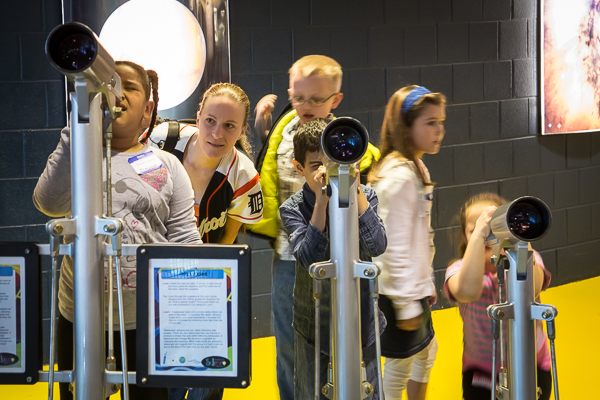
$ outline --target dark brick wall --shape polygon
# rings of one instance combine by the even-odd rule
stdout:
[[[47,158],[58,142],[60,130],[66,123],[65,108],[64,79],[49,65],[44,52],[44,44],[49,31],[61,22],[61,2],[57,0],[32,0],[24,2],[3,2],[3,11],[0,15],[0,137],[2,141],[0,148],[0,241],[30,241],[49,243],[43,225],[49,219],[34,208],[31,198],[38,177],[44,169]],[[50,281],[49,270],[51,261],[44,256],[42,272],[43,322],[44,337],[48,339],[50,307],[49,286]],[[48,340],[44,340],[44,352],[46,356]]]
[[[553,211],[553,226],[548,236],[533,245],[542,253],[546,264],[553,274],[553,286],[600,275],[600,147],[600,133],[587,133],[564,136],[539,136],[537,60],[538,48],[537,2],[528,0],[374,0],[367,3],[354,0],[243,1],[231,0],[232,80],[246,90],[253,104],[268,92],[280,96],[276,114],[283,108],[287,94],[287,70],[296,59],[308,54],[323,54],[335,58],[344,68],[342,90],[346,96],[335,113],[359,118],[371,132],[373,142],[377,144],[386,101],[394,91],[407,84],[420,84],[445,94],[448,100],[446,138],[439,154],[424,157],[436,185],[433,224],[436,230],[435,282],[441,288],[446,264],[456,256],[460,231],[456,215],[461,205],[469,196],[484,191],[495,191],[509,199],[525,195],[541,197]]]
[[[510,199],[526,194],[541,197],[553,210],[553,226],[548,236],[535,244],[553,275],[554,286],[600,274],[600,138],[598,133],[539,137],[537,65],[537,2],[526,0],[374,0],[367,3],[356,0],[230,0],[232,80],[246,90],[253,104],[269,92],[281,97],[276,113],[282,108],[287,94],[287,71],[294,60],[316,52],[334,57],[344,66],[343,90],[345,97],[336,114],[357,117],[369,128],[374,143],[378,143],[385,102],[396,89],[407,84],[421,84],[448,96],[447,134],[440,154],[424,158],[437,184],[433,223],[436,230],[436,278],[439,287],[447,262],[455,256],[458,237],[456,214],[461,204],[471,195],[484,190],[496,191]],[[0,154],[0,241],[47,241],[42,225],[49,219],[35,210],[30,200],[34,185],[58,139],[60,129],[65,123],[63,79],[49,65],[42,50],[45,36],[61,20],[60,0],[33,0],[8,2],[0,17],[0,134],[3,139]],[[253,336],[270,334],[270,252],[267,242],[245,237],[254,248],[253,301]],[[44,260],[44,299],[48,293],[48,260]],[[48,328],[48,309],[44,309],[46,332]]]

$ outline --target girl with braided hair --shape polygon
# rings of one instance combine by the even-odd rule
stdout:
[[[146,71],[139,65],[126,61],[118,61],[115,68],[122,81],[122,98],[115,104],[123,109],[121,115],[112,121],[112,212],[114,217],[124,220],[123,243],[146,243],[171,242],[197,244],[201,243],[194,217],[194,193],[186,171],[178,160],[173,155],[138,141],[145,128],[154,126],[158,96],[158,77],[154,71]],[[36,208],[50,217],[63,217],[71,214],[70,128],[62,129],[60,143],[51,155],[34,191],[33,200]],[[57,361],[60,370],[68,370],[73,368],[73,259],[66,255],[62,263],[59,285],[59,304],[60,316],[58,322]],[[121,271],[123,278],[123,293],[128,365],[131,370],[136,370],[136,345],[135,341],[136,313],[136,256],[122,256],[121,261]],[[130,399],[159,400],[168,398],[167,388],[142,388],[131,384]],[[73,398],[66,383],[60,383],[61,400]],[[118,334],[114,349],[118,366],[122,362]],[[142,159],[153,159],[152,168],[141,168],[137,160]],[[114,320],[112,329],[119,329],[118,319]],[[67,242],[72,241],[72,237],[66,237]],[[105,286],[107,281],[105,263]]]

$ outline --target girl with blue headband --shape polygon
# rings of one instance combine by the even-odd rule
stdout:
[[[436,302],[436,293],[432,275],[432,264],[434,252],[433,233],[430,222],[433,186],[427,169],[421,159],[424,154],[436,154],[439,150],[445,131],[445,97],[439,93],[432,93],[422,86],[407,86],[394,93],[387,105],[382,130],[381,158],[369,176],[371,182],[379,197],[379,214],[383,220],[388,238],[388,246],[386,252],[374,260],[383,271],[379,280],[380,307],[389,323],[381,337],[382,355],[386,357],[383,383],[386,399],[400,399],[406,387],[409,400],[424,399],[430,374],[437,352],[437,343],[432,324],[430,306]]]

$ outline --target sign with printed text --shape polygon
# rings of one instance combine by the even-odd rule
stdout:
[[[21,285],[24,262],[23,258],[15,257],[0,257],[0,372],[7,373],[23,373],[25,370],[25,342],[23,338],[25,320],[24,315],[24,304],[21,300],[24,291]]]
[[[136,252],[137,266],[136,320],[137,330],[137,359],[136,385],[149,387],[247,388],[251,381],[251,297],[250,293],[251,275],[251,251],[247,245],[223,245],[209,244],[191,245],[169,244],[148,244],[139,247]]]

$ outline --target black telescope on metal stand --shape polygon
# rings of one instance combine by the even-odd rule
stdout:
[[[72,256],[74,265],[73,276],[74,298],[86,300],[74,300],[74,371],[70,374],[62,374],[57,381],[73,383],[74,399],[79,400],[102,399],[118,390],[118,386],[108,383],[109,379],[104,379],[105,371],[115,371],[114,354],[105,359],[104,338],[104,307],[103,288],[105,247],[103,237],[109,237],[116,267],[122,354],[126,354],[123,317],[122,282],[120,275],[119,258],[121,254],[121,234],[124,223],[119,219],[110,217],[112,188],[107,188],[109,217],[103,215],[102,195],[102,132],[108,131],[109,122],[118,116],[121,110],[115,106],[117,99],[121,98],[121,81],[113,59],[100,43],[94,32],[85,25],[78,23],[68,23],[56,27],[50,34],[46,43],[46,53],[52,65],[66,76],[74,84],[75,92],[70,95],[71,114],[72,218],[50,220],[45,227],[50,235],[51,254],[53,258],[52,281],[51,327],[49,389],[49,399],[53,396],[56,325],[57,297],[58,285],[57,272],[59,254]],[[59,237],[72,234],[75,240],[66,253],[59,250]],[[123,357],[123,376],[121,380],[124,399],[129,398],[126,357]],[[110,348],[112,353],[112,290],[108,290],[111,302],[109,306]],[[110,134],[105,137],[107,150],[107,169],[110,167]],[[106,176],[111,176],[110,168]]]
[[[536,335],[535,320],[547,321],[548,336],[550,340],[555,399],[559,400],[554,345],[555,332],[554,320],[558,312],[554,306],[535,303],[534,284],[534,254],[529,248],[529,242],[543,237],[551,226],[551,212],[544,202],[535,197],[525,196],[501,206],[494,212],[491,222],[492,233],[488,239],[488,244],[493,244],[494,252],[492,262],[498,267],[497,272],[500,290],[500,304],[490,305],[486,310],[492,321],[493,351],[492,382],[491,399],[510,400],[533,400],[538,398],[536,353]],[[501,364],[499,386],[496,390],[496,343],[499,337],[501,341]],[[503,322],[508,320],[508,366],[504,365],[503,332]],[[502,287],[506,284],[506,301],[503,302]]]
[[[359,235],[357,193],[360,182],[355,167],[367,150],[368,142],[368,133],[360,122],[352,118],[343,117],[334,120],[327,125],[322,136],[322,149],[330,161],[327,167],[327,185],[323,190],[330,196],[329,205],[329,227],[331,256],[330,261],[317,263],[310,266],[309,272],[314,279],[316,316],[315,349],[315,387],[314,398],[318,400],[320,393],[333,400],[360,400],[372,398],[374,387],[367,381],[365,364],[362,359],[360,316],[360,299],[359,278],[370,279],[377,333],[379,332],[377,278],[379,270],[375,263],[359,261]],[[329,381],[322,386],[319,377],[320,365],[320,340],[319,305],[321,296],[320,288],[322,279],[331,279],[331,329],[330,333],[331,359],[329,366]],[[376,337],[377,360],[381,356],[379,338],[379,333]],[[379,387],[381,391],[381,367],[378,361]]]
[[[48,381],[48,399],[54,399],[54,382],[71,384],[75,400],[103,400],[120,389],[125,400],[129,398],[129,383],[147,387],[210,387],[247,388],[251,381],[250,308],[250,281],[251,265],[250,248],[246,245],[156,244],[122,244],[123,219],[112,217],[111,146],[111,121],[120,116],[121,109],[115,106],[122,95],[120,78],[116,71],[116,63],[91,29],[81,23],[67,23],[57,27],[49,34],[46,44],[46,53],[52,65],[67,77],[75,90],[70,95],[70,153],[65,162],[70,161],[71,217],[50,220],[45,227],[51,238],[49,244],[23,243],[0,243],[0,261],[14,263],[0,272],[8,289],[0,291],[2,295],[8,294],[12,301],[8,313],[11,325],[20,322],[23,332],[14,329],[9,338],[16,349],[0,358],[12,368],[0,370],[0,384],[32,384],[38,381]],[[211,313],[222,314],[224,326],[219,327],[223,340],[206,351],[202,340],[214,340],[202,335],[205,329],[186,327],[187,333],[194,331],[194,341],[185,341],[185,348],[198,355],[204,368],[197,368],[195,359],[177,368],[187,368],[187,373],[173,373],[165,361],[147,356],[159,347],[157,336],[168,329],[159,330],[160,318],[148,318],[158,309],[151,294],[163,276],[158,274],[156,265],[169,276],[181,272],[178,279],[205,276],[220,288],[220,303],[208,312],[201,300],[185,305],[202,318]],[[73,263],[73,370],[55,372],[58,299],[58,265],[60,256],[70,256]],[[135,256],[137,281],[146,285],[136,287],[137,366],[141,370],[128,372],[123,305],[123,279],[120,263],[120,256]],[[30,322],[39,314],[38,294],[39,255],[50,255],[52,259],[52,281],[49,371],[42,371],[38,350],[39,324]],[[115,271],[122,361],[121,371],[117,371],[114,353],[113,314],[113,271]],[[103,138],[106,151],[106,215],[103,214]],[[184,296],[196,299],[206,282],[195,282]],[[105,290],[108,302],[108,355],[105,348]],[[190,197],[190,233],[194,229],[191,223],[191,201]],[[66,237],[68,244],[61,244],[61,237]],[[109,268],[105,283],[105,265]],[[180,357],[179,364],[186,358]]]

